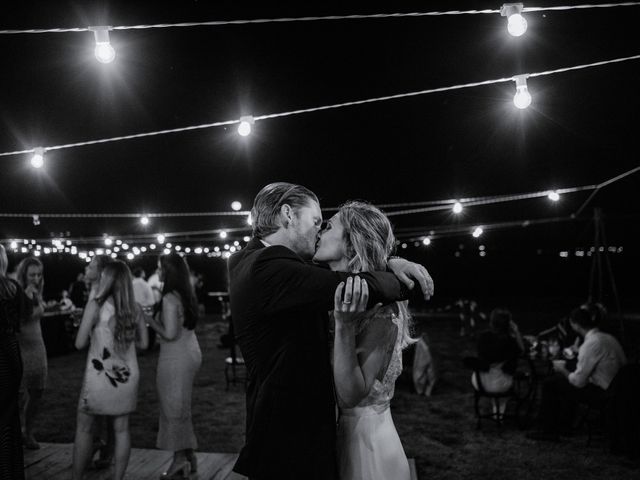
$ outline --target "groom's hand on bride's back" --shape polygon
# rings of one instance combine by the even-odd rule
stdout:
[[[393,257],[388,260],[387,266],[395,274],[402,283],[406,285],[409,289],[413,289],[417,280],[426,301],[429,300],[434,293],[434,284],[433,280],[424,266],[399,257]]]

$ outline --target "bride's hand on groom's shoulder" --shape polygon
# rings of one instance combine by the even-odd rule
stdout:
[[[392,257],[387,262],[388,268],[397,276],[400,281],[406,285],[409,289],[413,289],[415,284],[414,280],[418,282],[424,296],[425,300],[429,300],[434,293],[434,283],[426,268],[420,264],[414,263],[399,257]]]
[[[369,296],[368,286],[366,280],[362,279],[358,276],[350,277],[345,282],[341,282],[336,289],[334,297],[334,316],[336,321],[336,325],[353,326],[357,324],[360,319],[373,315],[381,308],[382,304],[378,304],[369,310],[366,309]]]

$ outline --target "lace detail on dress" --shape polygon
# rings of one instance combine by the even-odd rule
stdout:
[[[399,312],[397,316],[392,305],[384,307],[379,311],[373,319],[385,321],[391,321],[397,328],[396,337],[391,357],[386,371],[381,381],[376,378],[370,392],[356,407],[373,406],[377,410],[382,411],[388,408],[390,402],[394,395],[395,389],[395,383],[402,371],[402,340],[404,323],[407,319],[406,312],[402,304],[398,304],[399,308]],[[358,329],[359,333],[368,326],[372,319],[368,319]]]

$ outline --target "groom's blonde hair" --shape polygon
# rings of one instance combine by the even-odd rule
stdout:
[[[319,204],[319,200],[315,194],[304,186],[283,182],[277,182],[269,184],[262,188],[255,198],[251,213],[251,217],[253,228],[253,236],[261,239],[277,231],[281,226],[279,219],[280,206],[287,204],[296,211],[300,208],[306,206],[310,201],[314,201]]]

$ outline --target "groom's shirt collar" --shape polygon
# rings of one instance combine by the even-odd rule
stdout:
[[[272,245],[267,242],[261,239],[260,238],[260,242],[266,247],[270,247]]]

